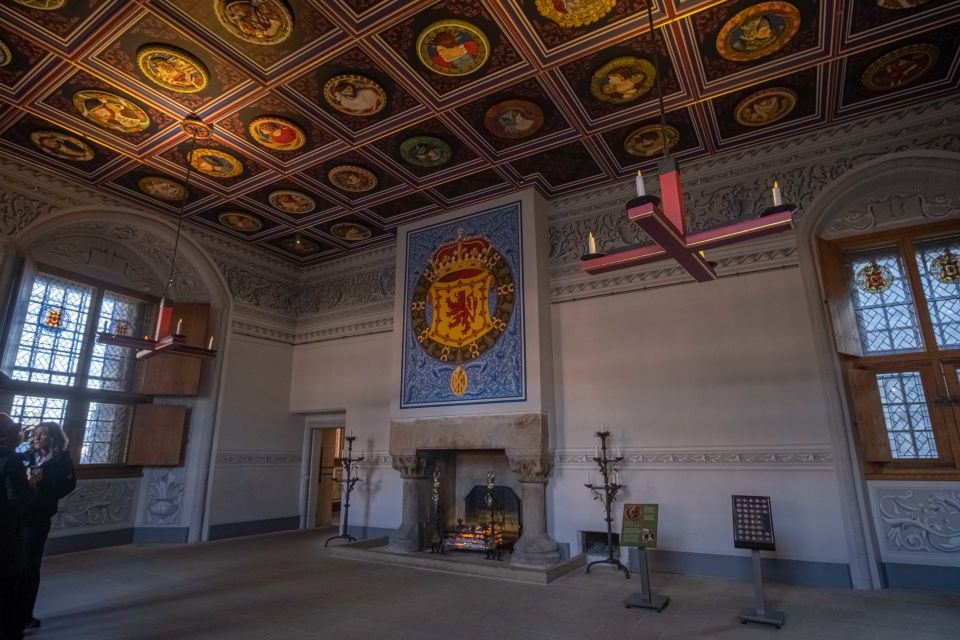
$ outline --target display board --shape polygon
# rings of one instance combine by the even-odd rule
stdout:
[[[623,517],[620,536],[620,546],[625,547],[648,548],[657,548],[658,522],[658,504],[625,504],[623,510]]]
[[[756,496],[734,495],[732,501],[734,537],[734,546],[738,548],[775,551],[775,542],[772,518],[771,498],[763,496]]]

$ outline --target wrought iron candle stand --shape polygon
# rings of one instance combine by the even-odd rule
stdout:
[[[597,457],[593,458],[600,468],[603,480],[603,485],[597,485],[590,483],[584,485],[594,493],[594,499],[602,502],[604,507],[607,536],[607,544],[608,558],[591,562],[586,568],[587,574],[595,564],[609,564],[615,569],[623,571],[626,578],[630,579],[630,573],[628,569],[614,554],[612,525],[613,521],[612,512],[612,506],[618,492],[626,486],[618,483],[618,474],[616,466],[625,459],[621,456],[608,457],[607,442],[611,435],[610,431],[599,431],[595,435],[601,439],[601,445]]]
[[[496,500],[494,492],[496,479],[493,471],[491,468],[487,474],[487,490],[484,496],[484,502],[489,511],[489,532],[486,542],[485,559],[498,561],[502,560],[502,556],[497,539],[497,528],[498,522],[496,516]],[[500,526],[502,532],[503,523],[499,522]]]
[[[335,481],[340,483],[341,489],[344,496],[343,513],[339,534],[329,538],[325,541],[325,547],[333,540],[340,539],[344,539],[350,542],[357,540],[348,533],[349,519],[350,496],[355,484],[361,479],[353,474],[355,473],[354,465],[364,460],[363,456],[354,458],[352,454],[353,441],[357,438],[354,436],[348,436],[344,439],[347,441],[347,455],[341,459],[343,465],[345,478],[340,479],[334,478]]]

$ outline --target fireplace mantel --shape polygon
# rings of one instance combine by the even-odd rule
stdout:
[[[506,451],[508,455],[538,455],[549,450],[549,428],[546,413],[517,413],[513,414],[498,414],[399,419],[392,420],[390,431],[390,452],[392,456],[408,456],[432,450],[476,450],[493,449]]]

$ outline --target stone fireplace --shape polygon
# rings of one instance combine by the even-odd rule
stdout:
[[[513,547],[510,564],[541,568],[556,564],[560,560],[558,545],[546,532],[545,486],[553,467],[554,453],[549,447],[547,415],[539,413],[469,416],[396,419],[391,421],[390,445],[393,467],[400,472],[403,482],[402,524],[390,537],[388,550],[399,552],[415,552],[425,548],[432,534],[432,474],[435,466],[439,465],[442,477],[441,492],[454,497],[444,502],[448,522],[450,513],[473,487],[485,483],[487,468],[493,468],[497,476],[496,484],[513,488],[520,495],[522,534]]]

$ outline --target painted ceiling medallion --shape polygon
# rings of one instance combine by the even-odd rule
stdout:
[[[300,126],[290,120],[277,116],[268,115],[255,118],[249,123],[248,130],[253,140],[264,147],[280,151],[292,151],[300,148],[306,143],[306,134]]]
[[[869,65],[862,76],[862,83],[868,89],[876,91],[884,91],[895,90],[910,84],[917,80],[933,67],[939,57],[939,48],[932,44],[912,44],[895,50],[882,56]]]
[[[303,257],[317,253],[320,249],[320,245],[314,240],[297,235],[297,236],[283,238],[280,242],[280,246],[284,249],[296,255]]]
[[[662,127],[658,124],[651,124],[639,128],[630,133],[624,143],[625,150],[631,155],[641,157],[651,157],[662,153],[664,145],[664,136],[669,152],[679,143],[680,135],[677,129],[668,125]]]
[[[793,37],[799,29],[801,17],[798,9],[790,2],[761,2],[739,12],[725,23],[717,36],[716,47],[719,54],[727,59],[740,62],[756,60],[771,55],[785,46]]]
[[[431,136],[414,136],[403,141],[400,147],[400,154],[404,161],[415,166],[430,168],[441,166],[447,163],[452,156],[452,150],[449,144],[442,139]]]
[[[534,102],[523,99],[509,99],[492,105],[487,111],[484,117],[484,124],[489,132],[498,137],[506,139],[522,139],[533,135],[544,125],[545,117],[543,110]]]
[[[893,283],[895,278],[891,271],[886,267],[879,265],[876,261],[872,261],[860,270],[856,276],[856,284],[862,290],[868,293],[877,294],[887,290]]]
[[[212,137],[213,131],[212,126],[205,123],[198,118],[192,117],[186,117],[181,123],[182,130],[189,136],[198,139],[206,139]]]
[[[66,4],[67,0],[15,0],[18,4],[35,9],[47,11],[52,11],[60,9]]]
[[[30,135],[31,142],[40,150],[49,155],[63,160],[74,161],[88,161],[94,158],[94,150],[85,142],[73,136],[49,130],[33,131]]]
[[[151,81],[161,87],[179,93],[195,93],[201,91],[209,85],[209,73],[201,61],[187,52],[171,46],[150,44],[140,48],[137,53],[137,64],[142,73]]]
[[[299,215],[309,213],[315,209],[316,203],[313,198],[301,192],[293,190],[282,189],[271,192],[267,198],[270,205],[282,212],[295,215]]]
[[[12,54],[10,50],[6,44],[0,39],[0,67],[6,66],[11,62],[12,58]]]
[[[328,178],[332,185],[340,189],[351,192],[364,192],[369,191],[375,188],[378,182],[377,177],[370,171],[362,167],[351,165],[339,165],[329,169]]]
[[[649,91],[655,81],[656,73],[655,67],[647,60],[632,56],[624,56],[615,58],[602,65],[592,76],[591,85],[591,91],[594,97],[600,101],[616,104],[622,104],[632,102],[638,99]]]
[[[230,154],[216,149],[206,148],[198,148],[188,154],[188,159],[194,169],[204,174],[215,178],[226,179],[240,175],[244,168],[240,160]]]
[[[592,24],[607,15],[616,6],[616,0],[536,0],[536,8],[542,16],[549,19],[566,28],[578,27]]]
[[[734,113],[736,121],[746,127],[757,127],[769,125],[786,117],[795,109],[798,98],[797,94],[791,89],[784,87],[777,87],[757,91],[744,98],[736,107]]]
[[[262,221],[253,215],[237,211],[231,211],[220,214],[218,219],[221,224],[233,230],[248,234],[253,233],[262,229],[263,225]]]
[[[187,190],[185,186],[173,180],[159,176],[146,176],[138,180],[138,187],[144,193],[155,198],[171,202],[179,202],[184,200],[187,195]]]
[[[84,118],[103,128],[123,133],[135,133],[145,130],[150,124],[150,120],[146,112],[137,105],[130,101],[114,94],[96,90],[81,90],[74,94],[72,101],[74,106]]]
[[[358,242],[369,238],[373,235],[370,228],[359,223],[353,222],[340,222],[333,224],[330,228],[330,233],[338,238],[347,242]]]
[[[417,43],[417,54],[422,63],[430,70],[442,75],[453,76],[467,75],[480,69],[488,60],[490,53],[489,43],[486,36],[480,29],[468,22],[453,19],[434,22],[420,33]]]
[[[387,96],[385,90],[375,81],[364,76],[349,74],[342,74],[330,78],[324,85],[323,94],[327,103],[336,110],[349,115],[360,116],[371,116],[381,111],[386,106]]]
[[[960,258],[948,248],[944,253],[936,257],[930,264],[930,270],[935,279],[944,284],[960,285]]]
[[[214,10],[221,24],[233,35],[247,42],[259,45],[274,45],[285,41],[291,34],[294,23],[293,15],[285,3],[281,0],[215,0]]]
[[[911,9],[926,4],[929,0],[876,0],[879,7],[885,9],[892,10]]]

